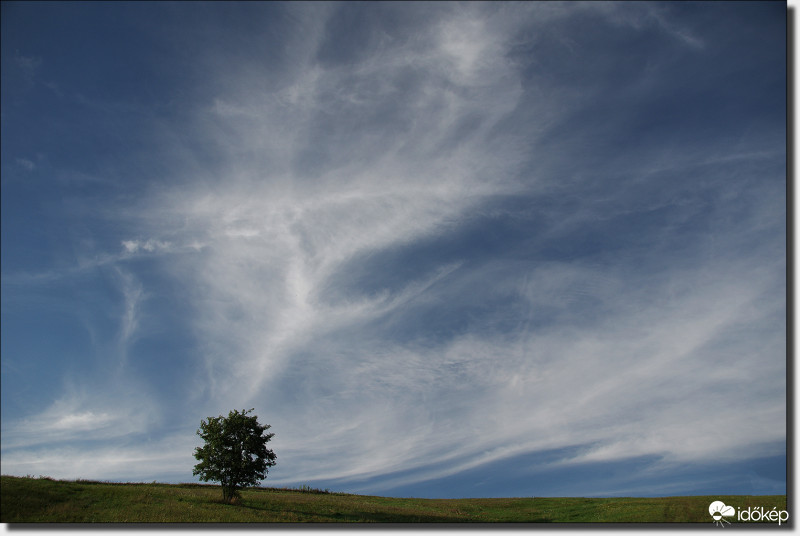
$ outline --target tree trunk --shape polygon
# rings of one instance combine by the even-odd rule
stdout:
[[[231,504],[235,503],[238,497],[237,490],[236,486],[229,484],[223,484],[222,488],[223,490],[223,501],[227,503]]]

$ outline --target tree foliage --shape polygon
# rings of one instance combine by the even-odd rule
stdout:
[[[232,410],[228,416],[210,417],[202,421],[197,433],[205,442],[204,446],[196,448],[194,455],[200,462],[194,466],[193,475],[199,475],[201,481],[217,481],[221,483],[224,501],[231,502],[237,495],[237,489],[255,485],[267,477],[268,467],[274,466],[276,457],[272,450],[267,449],[266,445],[275,434],[266,432],[271,425],[259,425],[256,415],[248,415],[253,409],[245,411]]]

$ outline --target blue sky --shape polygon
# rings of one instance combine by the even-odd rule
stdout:
[[[2,473],[128,481],[190,482],[200,419],[253,406],[261,421],[271,424],[277,460],[266,485],[308,485],[350,492],[424,497],[739,494],[786,492],[786,4],[781,2],[601,3],[2,3]]]

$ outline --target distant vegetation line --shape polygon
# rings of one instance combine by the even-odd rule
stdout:
[[[1,476],[0,481],[0,522],[96,522],[129,523],[172,522],[188,523],[199,522],[258,522],[265,523],[308,522],[463,523],[530,522],[603,523],[712,523],[708,508],[711,502],[717,500],[742,508],[757,507],[786,509],[786,496],[702,496],[647,498],[498,498],[476,499],[426,499],[379,497],[347,494],[303,486],[299,488],[249,488],[241,491],[241,497],[233,504],[224,503],[217,484],[112,483],[82,480],[66,481],[43,478]]]

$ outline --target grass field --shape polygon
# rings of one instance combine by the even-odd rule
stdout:
[[[85,481],[58,481],[45,478],[25,478],[2,476],[0,480],[0,521],[5,523],[28,522],[93,522],[132,523],[173,522],[187,523],[318,522],[454,523],[554,522],[559,523],[713,523],[707,508],[712,501],[720,500],[739,509],[756,508],[786,510],[786,496],[699,496],[656,498],[533,498],[441,499],[394,498],[322,492],[315,490],[294,490],[263,488],[243,490],[239,504],[224,504],[219,486],[192,484],[126,484]]]

